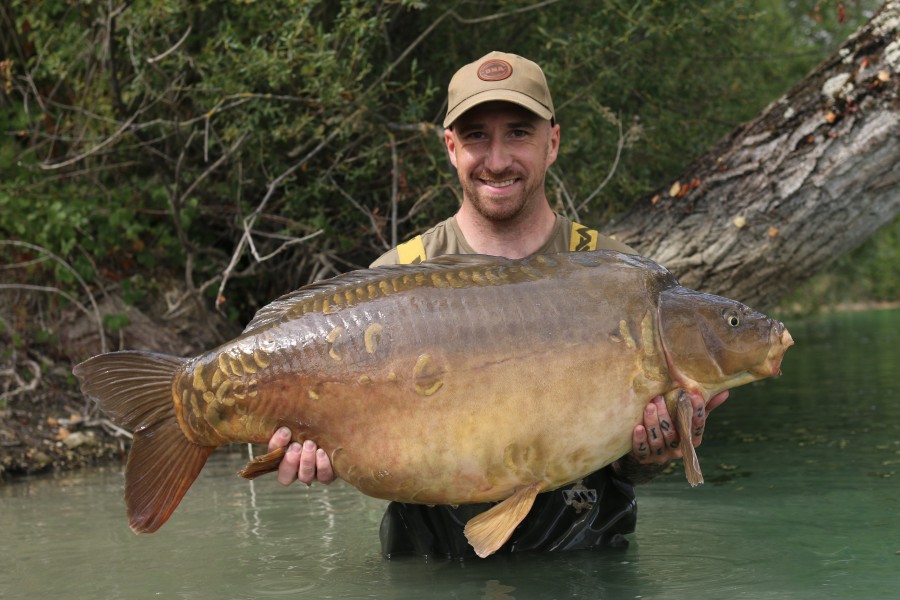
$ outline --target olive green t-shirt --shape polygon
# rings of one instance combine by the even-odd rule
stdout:
[[[427,259],[449,254],[476,254],[475,250],[469,245],[458,225],[454,215],[436,225],[422,234],[388,251],[372,263],[371,267],[399,264],[415,264]],[[557,215],[552,234],[545,245],[534,254],[547,254],[571,251],[594,250],[613,250],[630,254],[638,254],[632,248],[614,239],[601,235],[596,231],[574,222],[563,216]]]

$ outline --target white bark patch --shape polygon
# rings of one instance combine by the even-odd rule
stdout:
[[[886,63],[892,68],[895,73],[900,71],[900,39],[894,41],[886,47],[883,56]]]
[[[822,93],[827,99],[834,100],[842,91],[842,90],[852,75],[846,73],[842,73],[832,77],[825,82],[822,88]]]

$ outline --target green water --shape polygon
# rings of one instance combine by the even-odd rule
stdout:
[[[61,476],[31,478],[0,486],[0,598],[132,599],[359,598],[443,598],[510,599],[543,598],[801,598],[900,599],[900,311],[882,311],[821,317],[787,324],[798,344],[786,354],[783,377],[740,388],[725,405],[713,413],[699,457],[708,483],[694,490],[675,472],[638,489],[639,521],[629,549],[623,552],[572,552],[555,555],[505,556],[466,562],[409,559],[389,561],[380,558],[377,532],[384,502],[365,497],[346,485],[282,488],[272,479],[248,483],[233,475],[244,461],[238,454],[217,453],[167,524],[155,535],[136,536],[127,529],[122,501],[122,473],[120,468],[95,469]]]

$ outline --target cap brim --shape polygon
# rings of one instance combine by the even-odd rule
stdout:
[[[545,106],[528,95],[512,90],[488,90],[469,97],[455,106],[446,116],[442,127],[447,128],[461,115],[478,105],[492,101],[504,101],[518,105],[534,113],[543,119],[550,120],[554,114]]]

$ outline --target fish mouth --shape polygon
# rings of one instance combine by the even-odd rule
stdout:
[[[782,374],[781,365],[786,350],[795,343],[791,335],[782,322],[775,321],[773,325],[771,336],[772,343],[765,363],[766,367],[763,371],[764,375],[774,376]]]

